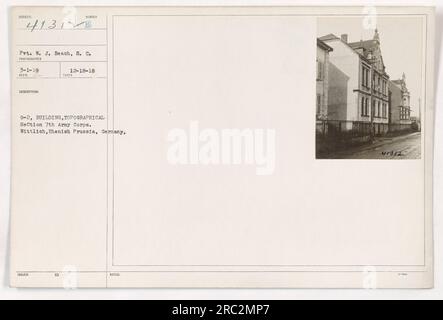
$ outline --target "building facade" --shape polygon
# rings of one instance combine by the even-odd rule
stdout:
[[[389,77],[385,70],[380,47],[380,41],[378,32],[376,29],[372,40],[349,42],[346,33],[340,37],[331,34],[318,38],[333,49],[329,53],[329,87],[327,120],[340,121],[340,129],[353,130],[368,130],[373,134],[383,134],[388,131],[389,119]]]
[[[328,115],[328,102],[329,80],[329,54],[332,50],[332,48],[317,38],[317,46],[316,69],[316,119],[321,120],[326,120]]]
[[[407,88],[406,83],[406,77],[404,73],[401,79],[392,81],[389,82],[389,86],[390,118],[389,116],[390,130],[395,131],[410,129],[412,122],[411,117],[410,94]]]

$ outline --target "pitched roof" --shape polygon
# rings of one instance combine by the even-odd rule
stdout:
[[[366,61],[368,61],[369,62],[364,54],[360,53],[359,50],[356,49],[350,46],[349,43],[344,41],[339,37],[333,34],[329,34],[316,39],[326,42],[336,40],[338,40],[346,46],[350,48],[352,52],[359,56]]]
[[[391,87],[395,87],[399,89],[401,89],[401,83],[399,83],[399,80],[389,80],[388,82],[390,86]]]
[[[369,63],[374,63],[374,55],[378,51],[379,53],[380,47],[379,49],[380,43],[379,36],[377,28],[375,31],[373,39],[363,41],[362,40],[355,42],[348,42],[342,39],[331,33],[326,35],[319,38],[318,39],[325,42],[336,40],[339,40],[350,48],[354,52],[359,55],[362,59]],[[384,71],[384,66],[383,57],[379,54],[380,58],[381,66],[380,68]]]
[[[327,51],[333,51],[333,48],[331,47],[321,40],[317,38],[317,45]]]
[[[318,39],[322,41],[326,41],[331,40],[340,39],[340,38],[331,33],[331,34],[326,35],[319,38]]]
[[[406,86],[405,78],[404,74],[402,79],[399,79],[390,81],[393,85],[397,86],[399,89],[403,90],[407,93],[409,92]]]
[[[354,49],[358,49],[371,50],[377,47],[377,41],[372,39],[370,40],[368,40],[349,43],[349,47],[350,46]]]

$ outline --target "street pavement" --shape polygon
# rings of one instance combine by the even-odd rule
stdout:
[[[333,154],[329,154],[327,158],[338,159],[420,159],[421,153],[421,133],[419,132],[393,137],[383,137],[377,138],[374,142],[342,151]]]

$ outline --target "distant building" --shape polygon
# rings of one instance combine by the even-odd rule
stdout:
[[[348,36],[344,33],[340,38],[332,34],[318,38],[333,49],[329,55],[329,78],[328,111],[327,116],[328,120],[335,120],[342,121],[341,128],[354,129],[363,123],[369,125],[373,134],[382,134],[388,132],[389,114],[389,108],[388,85],[389,77],[386,72],[380,47],[380,41],[378,32],[376,29],[372,40],[348,42]]]
[[[326,120],[328,115],[328,88],[329,80],[328,82],[329,74],[329,54],[332,50],[332,48],[317,38],[317,53],[316,64],[317,62],[316,71],[316,118],[320,120]]]
[[[394,131],[400,130],[409,129],[412,123],[411,118],[410,95],[406,85],[406,77],[404,73],[401,79],[392,81],[389,82],[390,108],[390,113],[389,122],[391,125],[391,130]]]

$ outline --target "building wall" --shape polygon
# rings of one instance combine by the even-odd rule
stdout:
[[[388,124],[389,120],[389,108],[388,93],[389,89],[388,80],[387,76],[376,71],[372,70],[373,79],[372,90],[372,100],[374,104],[370,103],[373,107],[372,114],[372,121],[375,123],[379,123]],[[386,82],[386,87],[383,86],[384,82]]]
[[[411,116],[410,101],[410,97],[409,92],[406,91],[405,93],[403,90],[403,106],[404,118],[401,118],[400,121],[402,124],[406,124],[408,125],[412,124]]]
[[[410,126],[412,122],[410,119],[410,114],[406,119],[402,119],[401,115],[402,111],[405,112],[410,112],[409,98],[409,94],[407,92],[403,92],[401,86],[394,83],[389,82],[389,88],[391,93],[390,100],[390,106],[391,110],[390,123],[394,125],[403,125]],[[396,126],[399,128],[404,128],[406,127]],[[392,128],[396,128],[395,126]]]
[[[328,113],[328,102],[329,66],[329,55],[328,51],[318,46],[317,47],[317,55],[316,60],[317,64],[316,87],[316,115],[317,119],[326,120]],[[320,99],[320,106],[318,106],[318,99]]]
[[[390,103],[391,107],[390,114],[390,123],[395,124],[401,123],[400,122],[400,110],[402,103],[402,93],[401,88],[398,87],[398,86],[391,82],[389,82],[389,89],[391,93],[390,98]]]
[[[351,104],[348,103],[348,87],[349,77],[330,61],[329,70],[329,83],[328,108],[328,120],[347,120],[348,108]]]
[[[359,121],[366,122],[371,122],[371,67],[368,63],[364,63],[360,58],[359,74],[359,78],[358,83],[359,83],[358,106],[358,110]]]
[[[334,49],[329,55],[329,84],[328,113],[328,119],[337,120],[359,121],[358,102],[358,93],[354,90],[358,89],[359,65],[359,56],[347,45],[338,39],[325,42]]]

